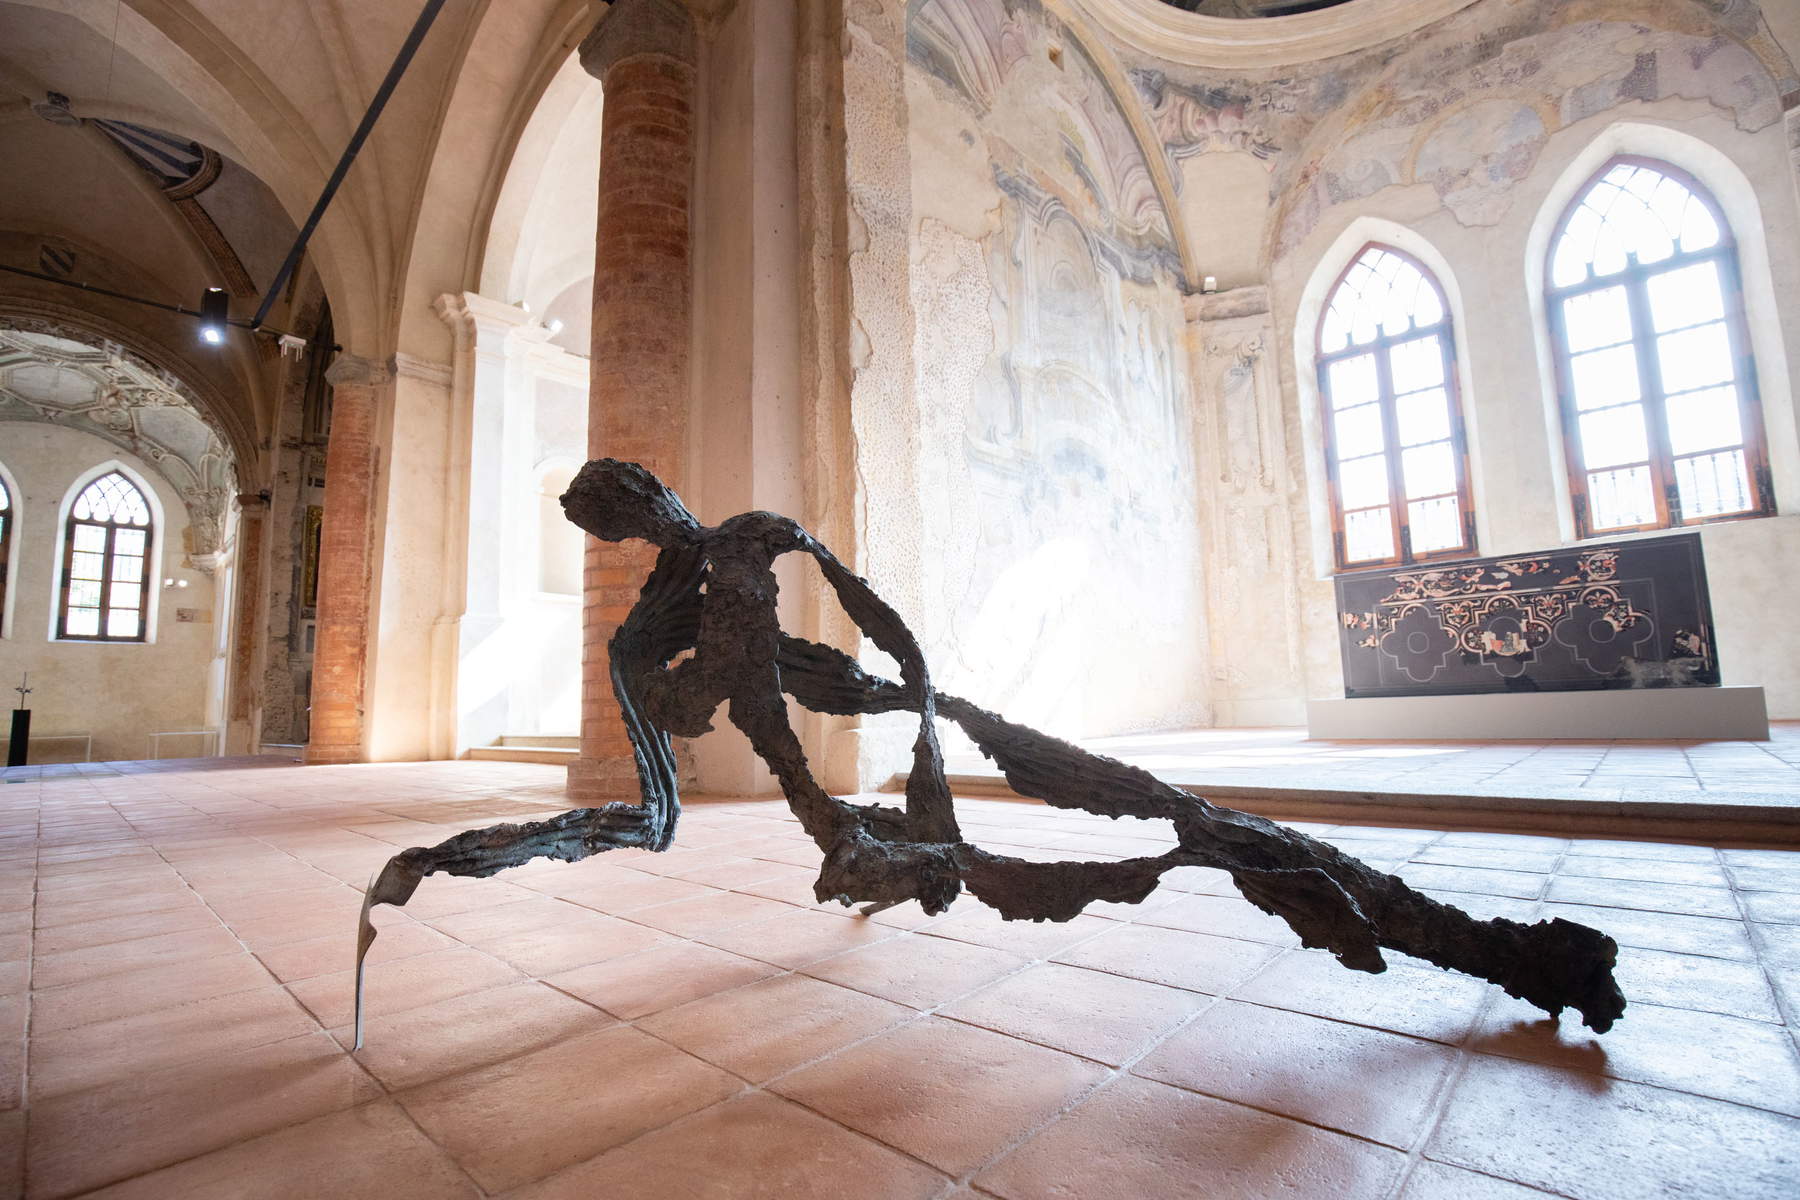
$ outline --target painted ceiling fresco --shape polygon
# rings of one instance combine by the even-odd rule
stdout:
[[[152,464],[180,492],[189,513],[189,554],[202,557],[218,551],[227,505],[235,489],[232,459],[221,438],[175,381],[114,345],[91,346],[49,333],[0,328],[0,421],[39,421],[79,430],[126,450]]]
[[[1168,6],[1206,16],[1237,19],[1247,19],[1283,16],[1333,7],[1348,2],[1348,0],[1163,0]]]
[[[1746,130],[1761,129],[1781,118],[1781,96],[1800,87],[1793,65],[1776,44],[1753,0],[1670,0],[1656,7],[1596,0],[1484,0],[1416,35],[1299,70],[1259,72],[1230,77],[1147,59],[1133,61],[1127,72],[1172,165],[1213,152],[1245,151],[1268,163],[1275,256],[1294,248],[1330,207],[1396,185],[1428,183],[1464,224],[1492,224],[1504,213],[1512,185],[1527,174],[1550,135],[1567,125],[1631,102],[1681,97],[1713,104]]]
[[[1035,147],[1021,144],[998,156],[996,167],[1056,197],[1090,227],[1104,231],[1131,259],[1150,259],[1180,274],[1170,217],[1158,193],[1142,147],[1117,96],[1081,42],[1062,23],[1031,0],[921,0],[908,14],[908,54],[911,62],[954,90],[978,116],[985,117],[1004,107],[1039,111],[1029,130],[1017,130],[1019,143],[1046,133],[1058,140],[1056,170]],[[989,139],[1008,137],[1005,127],[989,127]]]

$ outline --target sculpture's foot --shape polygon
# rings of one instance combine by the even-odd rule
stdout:
[[[427,851],[409,850],[390,859],[378,876],[372,878],[366,890],[359,920],[355,966],[355,1013],[353,1050],[361,1050],[364,1038],[364,991],[366,955],[378,933],[370,918],[371,909],[377,904],[405,905],[429,870]]]
[[[1584,1026],[1604,1034],[1625,1011],[1625,1000],[1613,976],[1618,947],[1614,939],[1591,928],[1559,918],[1529,925],[1520,941],[1520,955],[1510,977],[1496,980],[1506,992],[1555,1015],[1568,1006],[1581,1013]]]

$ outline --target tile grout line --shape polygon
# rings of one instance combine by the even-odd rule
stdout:
[[[895,1028],[903,1027],[917,1022],[927,1016],[934,1015],[938,1015],[938,1010],[976,991],[979,991],[1023,971],[1047,961],[1047,957],[1041,956],[1029,961],[1020,966],[1013,971],[986,982],[972,989],[970,993],[964,993],[956,997],[944,1001],[939,1005],[931,1009],[917,1012],[896,1026],[891,1026],[875,1034],[870,1035],[871,1038],[880,1036],[885,1033],[890,1032]],[[661,930],[654,926],[642,926],[640,922],[633,922],[628,915],[612,914],[608,913],[606,915],[615,917],[617,919],[625,920],[629,923],[636,924],[640,924],[641,927],[651,929],[661,934],[679,939],[679,944],[687,944],[708,945],[708,943],[700,942],[696,936],[690,935],[675,934],[667,930]],[[1158,1045],[1162,1041],[1172,1036],[1181,1029],[1184,1028],[1203,1013],[1209,1011],[1216,1006],[1221,997],[1215,996],[1210,1004],[1206,1005],[1188,1018],[1181,1022],[1178,1022],[1176,1026],[1167,1032],[1162,1039],[1158,1039]],[[884,944],[889,941],[899,937],[909,932],[915,932],[923,934],[927,936],[938,936],[928,933],[928,926],[939,923],[934,921],[924,923],[924,925],[910,929],[895,927],[889,927],[894,930],[893,938],[883,938],[875,944]],[[1087,1093],[1083,1098],[1076,1101],[1070,1107],[1075,1107],[1082,1103],[1093,1094],[1093,1091],[1098,1090],[1099,1087],[1103,1087],[1108,1082],[1117,1077],[1117,1075],[1129,1069],[1129,1066],[1115,1069],[1112,1075],[1109,1075],[1107,1079],[1096,1085],[1096,1088]],[[1094,938],[1101,936],[1108,931],[1105,929],[1099,929],[1088,935],[1084,938],[1081,938],[1057,951],[1057,953],[1061,953]],[[1253,972],[1251,976],[1247,976],[1245,980],[1240,980],[1235,986],[1240,986],[1250,978],[1252,978],[1266,968],[1275,962],[1280,960],[1284,955],[1278,954],[1267,963],[1265,963],[1257,972]],[[802,1069],[806,1066],[821,1060],[849,1047],[847,1046],[832,1051],[813,1060],[809,1060],[809,1064],[803,1064],[799,1067],[791,1068],[789,1073]],[[777,975],[767,976],[765,979],[777,978],[783,975],[803,974],[800,968],[783,968],[778,971]],[[275,849],[279,850],[285,855],[305,864],[315,870],[319,869],[308,861],[300,858],[291,851],[283,850],[276,845]],[[720,894],[754,894],[752,893],[734,893],[734,889],[724,888],[719,888],[714,885],[701,884],[700,886],[704,886],[709,888]],[[589,907],[577,901],[570,900],[566,897],[554,896],[546,896],[546,898],[555,899],[576,907]],[[840,954],[854,953],[857,948],[838,952],[838,954],[825,956],[825,959],[814,960],[815,962],[824,961],[830,958],[836,957]],[[1558,868],[1553,868],[1551,872],[1547,874],[1546,879],[1553,878],[1556,870],[1560,868],[1561,860],[1566,854],[1566,850],[1564,855],[1559,855],[1558,864]],[[754,923],[753,921],[748,921],[732,926],[721,926],[715,928],[735,928]],[[387,1088],[385,1084],[380,1084],[379,1080],[375,1081],[382,1087],[383,1093],[390,1096],[393,1094],[391,1090]],[[599,1006],[587,1001],[583,1001],[580,997],[572,997],[591,1007],[599,1009]],[[160,857],[173,868],[174,864],[167,859],[166,855],[162,855],[158,850],[159,857]],[[183,874],[182,878],[185,885],[192,889],[192,883]],[[1079,835],[1068,834],[1070,835],[1059,835],[1058,840],[1065,840],[1070,837],[1074,837]],[[1428,844],[1435,844],[1435,842],[1445,836],[1443,832],[1439,831],[1437,837],[1433,842]],[[864,1038],[848,1045],[857,1045],[864,1041],[871,1040],[868,1038]],[[1540,896],[1538,901],[1539,911],[1541,911],[1544,901]],[[760,1085],[751,1085],[749,1090],[760,1090]],[[1185,893],[1188,895],[1209,895],[1209,893]],[[860,990],[848,985],[839,984],[835,985],[849,987],[850,990]],[[860,1131],[852,1130],[850,1131],[858,1134],[858,1136],[866,1137],[868,1135],[862,1135]],[[561,991],[561,990],[552,985],[546,983],[546,986],[550,987],[554,990]],[[678,903],[682,903],[683,901],[678,900],[674,901],[664,902],[669,904]],[[41,827],[42,819],[41,810],[40,808],[39,819],[39,823]],[[661,905],[652,905],[644,907],[648,908],[661,907]],[[491,954],[491,952],[483,951],[484,954],[489,954],[490,957],[498,957]],[[1021,1041],[1030,1042],[1030,1038],[1020,1038]],[[676,1050],[685,1053],[690,1053],[686,1051],[682,1051],[680,1047],[675,1047]],[[271,844],[258,837],[257,841],[264,841],[264,844]],[[1136,923],[1136,918],[1133,918],[1132,921],[1123,923]],[[1335,1133],[1344,1133],[1340,1130],[1331,1130]],[[738,989],[725,989],[726,993]],[[129,821],[129,818],[127,818],[128,823],[132,823],[135,830],[136,824]],[[467,943],[461,943],[460,939],[456,939],[460,944],[467,945]],[[1238,940],[1250,941],[1253,939],[1235,939]],[[664,1125],[657,1128],[667,1128],[669,1125]],[[728,1074],[737,1074],[728,1070],[726,1069]],[[1068,1051],[1058,1051],[1061,1053],[1072,1053]],[[1349,1134],[1345,1136],[1355,1137],[1357,1135]],[[366,836],[357,832],[356,836]],[[696,1000],[708,998],[706,997],[698,997]],[[1136,1056],[1141,1060],[1143,1054]],[[1002,1157],[1007,1153],[1011,1150],[1003,1152]],[[39,854],[40,860],[42,852],[40,848]],[[179,868],[175,868],[178,874],[180,874]],[[800,908],[803,906],[794,905],[795,908]],[[1331,1127],[1325,1126],[1319,1127],[1328,1129]],[[649,875],[656,873],[642,872]],[[802,966],[813,965],[809,963],[807,964],[802,964]],[[627,1022],[627,1024],[633,1024],[635,1028],[634,1022]],[[1082,1058],[1084,1056],[1074,1055],[1078,1058]],[[739,987],[746,987],[750,984],[746,984]],[[684,1117],[678,1120],[685,1120],[688,1118]],[[723,993],[715,993],[712,995],[725,994]],[[648,1029],[641,1032],[649,1033]],[[1277,1114],[1285,1117],[1287,1114]],[[825,1119],[832,1120],[827,1115]],[[782,903],[791,903],[786,901],[782,901]],[[1294,1119],[1296,1118],[1288,1117],[1286,1119]],[[842,1127],[849,1129],[848,1125]],[[954,1020],[957,1018],[945,1018]],[[704,1108],[698,1111],[706,1111]],[[599,1011],[605,1012],[604,1008]],[[657,1035],[651,1034],[652,1038]],[[1150,1052],[1145,1049],[1144,1053]],[[680,1123],[678,1122],[673,1122],[669,1124]],[[983,1025],[977,1027],[985,1028]],[[673,1043],[667,1043],[665,1044],[673,1045]],[[764,860],[767,861],[777,861],[775,860]],[[479,947],[471,947],[473,948],[480,949]],[[596,909],[594,911],[604,911]],[[543,982],[540,978],[538,982]],[[698,1058],[700,1056],[696,1055],[694,1057]],[[1678,1091],[1680,1089],[1670,1089]],[[216,911],[213,915],[217,916]],[[528,978],[537,978],[533,977],[528,976]],[[1008,1036],[1017,1036],[1015,1035],[1005,1035]],[[348,831],[354,833],[357,831]],[[34,889],[36,884],[34,880]],[[1733,889],[1735,895],[1735,886]],[[770,964],[774,966],[779,964]],[[1185,991],[1190,989],[1181,989]],[[1207,1093],[1198,1093],[1202,1095]],[[820,1114],[822,1117],[826,1114]],[[654,1131],[645,1131],[647,1133]],[[1027,1136],[1036,1136],[1034,1134]],[[691,882],[699,882],[697,881],[688,881]],[[609,1012],[607,1015],[612,1016]],[[1464,1039],[1466,1044],[1467,1038]],[[707,931],[699,931],[703,933]],[[623,958],[628,956],[620,956]],[[881,998],[887,999],[885,996]],[[1232,1103],[1237,1102],[1226,1101]],[[985,1169],[985,1167],[977,1169]],[[627,864],[628,868],[631,865]],[[1197,931],[1189,931],[1192,932],[1199,932]],[[993,950],[993,947],[988,948]],[[836,1122],[841,1125],[841,1122]],[[933,1168],[934,1172],[937,1169]],[[209,904],[209,911],[211,907]],[[573,995],[569,993],[563,993],[567,994]],[[781,1076],[773,1078],[780,1078]],[[456,1164],[458,1165],[460,1169],[460,1164]],[[1131,978],[1129,975],[1127,978]],[[814,1111],[809,1109],[808,1111]]]
[[[1416,1141],[1407,1151],[1407,1165],[1390,1196],[1396,1199],[1403,1194],[1422,1162],[1439,1160],[1426,1158],[1426,1150],[1440,1129],[1454,1097],[1479,1054],[1473,1047],[1489,1014],[1499,1003],[1498,996],[1505,993],[1496,985],[1488,981],[1479,1005],[1467,1031],[1456,1047],[1457,1057],[1429,1111]],[[1531,913],[1532,919],[1542,921],[1550,886],[1574,842],[1565,838],[1563,847],[1557,854],[1550,871],[1546,871]]]
[[[1738,912],[1754,955],[1753,959],[1774,1003],[1775,1009],[1787,1031],[1797,1058],[1800,1058],[1800,1024],[1795,1023],[1800,1014],[1796,1009],[1796,1003],[1789,1001],[1783,989],[1776,982],[1765,956],[1764,936],[1759,929],[1760,922],[1753,921],[1750,917],[1731,865],[1725,861],[1722,852],[1715,850],[1715,857],[1726,879],[1733,903]]]
[[[32,1048],[31,1027],[35,1017],[34,1000],[37,947],[37,926],[38,910],[42,900],[43,824],[44,818],[41,782],[36,789],[37,795],[34,828],[35,841],[33,870],[32,919],[29,940],[24,998],[26,1014],[19,1083],[19,1101],[24,1110],[21,1131],[19,1182],[21,1196],[28,1195],[31,1181],[29,1153],[32,1112],[30,1085]]]
[[[280,988],[289,1001],[300,1013],[313,1022],[317,1032],[323,1033],[335,1043],[336,1039],[331,1034],[329,1030],[324,1028],[323,1023],[309,1008],[294,995],[286,982],[278,979],[257,954],[242,940],[198,889],[194,887],[192,881],[152,841],[146,840],[145,844],[180,879],[184,888],[191,892],[213,917],[238,943],[242,947],[245,954],[254,961],[276,987]],[[104,1181],[95,1186],[98,1188],[111,1187],[166,1170],[188,1162],[243,1145],[262,1137],[274,1135],[299,1126],[313,1120],[364,1107],[380,1100],[371,1100],[327,1112],[301,1122],[293,1122],[278,1128],[255,1133],[164,1163],[114,1179]],[[344,1056],[351,1058],[362,1075],[382,1090],[383,1098],[392,1098],[384,1083],[351,1055]],[[105,801],[135,832],[138,828],[137,823],[120,811],[111,801]],[[301,861],[288,852],[259,838],[251,837],[250,840],[262,843],[290,858]],[[272,1041],[236,1048],[241,1051],[260,1048],[289,1038],[279,1038]],[[446,1157],[460,1173],[466,1174],[460,1163],[444,1151]],[[190,810],[204,818],[210,818],[211,814],[189,805]],[[172,1064],[159,1070],[175,1070],[191,1059],[181,1063]],[[403,1105],[394,1105],[412,1122],[411,1114],[405,1110]],[[488,1194],[476,1185],[478,1192],[485,1198]],[[311,1037],[311,1033],[289,1036]],[[84,1188],[83,1192],[97,1190],[94,1188]]]

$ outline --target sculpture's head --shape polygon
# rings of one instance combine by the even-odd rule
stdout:
[[[595,537],[614,543],[637,537],[663,547],[691,542],[702,527],[676,494],[642,465],[608,458],[590,461],[582,468],[560,500],[568,519]]]

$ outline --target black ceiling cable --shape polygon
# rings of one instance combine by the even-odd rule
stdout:
[[[316,227],[442,6],[445,0],[427,0],[423,8],[345,149],[249,326],[253,330],[260,329],[280,290],[296,266]]]
[[[129,294],[101,286],[63,278],[45,273],[0,263],[0,271],[81,290],[90,293],[203,320],[204,315],[198,310]],[[277,337],[299,337],[271,326],[257,326],[246,320],[232,319],[225,322],[231,326],[264,332]],[[341,352],[342,347],[334,343],[325,348]],[[310,345],[316,344],[307,339],[300,339]]]
[[[287,338],[295,336],[266,325],[265,320],[283,286],[297,266],[315,229],[446,0],[427,0],[346,147],[255,314],[249,321],[228,318],[223,324]],[[31,270],[0,264],[0,270],[210,322],[215,319],[200,311],[132,295]],[[329,349],[340,352],[342,347],[334,343]]]

